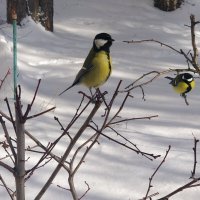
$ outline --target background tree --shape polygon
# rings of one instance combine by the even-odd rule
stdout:
[[[171,11],[175,10],[181,6],[181,4],[185,1],[183,0],[154,0],[154,6],[159,8],[160,9],[164,11]]]
[[[17,23],[20,24],[21,22],[27,15],[32,17],[34,21],[39,22],[44,26],[46,30],[54,32],[53,31],[53,0],[7,0],[7,21],[8,23],[12,23],[12,14],[13,10],[15,10],[17,14],[18,18],[17,19]]]

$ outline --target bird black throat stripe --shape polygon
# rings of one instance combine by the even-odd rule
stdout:
[[[110,56],[108,52],[107,54],[109,65],[109,72],[107,77],[105,81],[106,82],[110,76],[111,72],[111,67]]]
[[[188,85],[187,89],[185,93],[186,93],[190,92],[192,88],[190,84],[191,83],[185,80],[184,82]]]

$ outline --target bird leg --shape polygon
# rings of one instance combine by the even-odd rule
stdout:
[[[186,105],[189,105],[189,102],[187,100],[187,95],[184,93],[182,93],[181,96],[182,97],[184,98]]]

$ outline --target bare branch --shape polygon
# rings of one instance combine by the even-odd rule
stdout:
[[[65,130],[64,127],[58,118],[59,117],[54,116],[55,121],[57,121],[61,128],[61,130],[63,130],[65,134],[66,132],[67,136],[71,139],[69,140],[72,140],[72,138],[69,133],[70,132],[64,131]]]
[[[110,125],[117,124],[119,123],[126,122],[134,120],[148,119],[149,119],[149,120],[153,118],[158,117],[158,115],[150,115],[152,116],[140,117],[134,117],[136,118],[132,117],[134,118],[129,118],[121,120],[116,121],[114,122],[110,122],[109,126]]]
[[[167,47],[180,54],[182,54],[180,51],[173,47],[169,45],[154,39],[147,39],[143,40],[137,40],[123,41],[124,42],[130,44],[128,43],[138,44],[136,43],[150,42],[154,42],[160,44],[162,46],[163,46]]]
[[[63,164],[67,158],[72,149],[81,135],[85,130],[92,119],[96,113],[99,108],[101,104],[101,102],[100,101],[96,101],[94,106],[92,110],[87,118],[74,137],[68,146],[65,152],[60,160],[60,162],[57,166],[44,186],[38,194],[35,199],[35,200],[39,200],[48,188],[56,176],[57,174],[60,170]]]
[[[3,85],[3,84],[8,76],[9,74],[10,76],[10,70],[9,68],[3,79],[1,80],[0,81],[0,91],[1,89]]]
[[[2,118],[2,116],[0,116],[0,122],[4,131],[6,139],[8,143],[14,157],[14,164],[16,162],[17,158],[16,153],[14,149],[13,145],[8,132],[6,127],[5,122]]]
[[[167,151],[166,152],[166,153],[163,159],[156,169],[152,175],[149,179],[149,183],[148,188],[146,194],[146,196],[142,199],[145,200],[146,200],[146,199],[150,197],[148,197],[151,187],[153,187],[152,184],[153,179],[156,174],[162,165],[165,161],[168,154],[171,148],[171,146],[169,146]]]
[[[4,167],[6,169],[13,174],[14,174],[14,172],[13,168],[8,165],[5,163],[1,161],[0,162],[0,166]]]
[[[118,110],[115,114],[110,120],[107,124],[106,126],[108,126],[112,124],[113,123],[115,123],[113,121],[119,114],[123,108],[128,98],[129,96],[130,98],[130,94],[128,91],[126,95],[124,98],[124,99],[121,104]]]
[[[14,198],[12,194],[10,189],[8,187],[1,175],[0,176],[0,180],[2,183],[7,192],[11,199],[12,200],[14,200]]]
[[[190,71],[195,73],[196,71],[188,68],[186,69],[170,69],[162,71],[158,72],[160,71],[152,71],[144,74],[133,82],[126,87],[124,88],[126,89],[119,92],[128,92],[134,89],[139,87],[140,88],[152,82],[156,79],[160,77],[162,75],[167,74],[171,72],[177,72],[175,73],[186,71]],[[146,77],[150,76],[148,75],[155,75],[148,80],[144,82],[140,83],[138,83],[138,82]]]
[[[199,180],[200,182],[200,176],[199,178],[195,178],[191,181],[175,190],[169,194],[157,200],[167,200],[171,197],[180,192],[193,186],[193,184],[198,182]]]
[[[87,140],[81,145],[78,147],[74,154],[70,163],[70,167],[71,171],[70,175],[73,176],[74,176],[74,175],[77,171],[83,162],[87,154],[91,148],[91,146],[86,148],[86,150],[80,160],[75,168],[76,169],[73,169],[73,165],[76,157],[79,151],[90,142],[97,136],[97,133],[95,134]]]
[[[194,145],[193,149],[194,155],[194,162],[193,169],[191,173],[191,177],[189,178],[195,178],[196,171],[197,157],[197,143],[199,142],[198,138],[197,140],[195,136],[194,139]]]
[[[85,180],[86,187],[87,185],[87,190],[85,192],[78,200],[81,200],[85,195],[86,197],[86,195],[90,189],[89,185]]]
[[[30,133],[26,130],[25,129],[25,134],[29,137],[40,147],[45,151],[48,151],[48,149],[37,139]],[[48,154],[52,156],[51,157],[59,163],[60,162],[60,158],[59,158],[54,154],[51,152]],[[11,118],[1,111],[0,110],[0,114],[9,121],[11,122]],[[63,164],[63,169],[64,167],[67,171],[69,170],[67,166]]]
[[[56,107],[55,106],[51,108],[37,114],[30,116],[26,118],[27,120],[35,118],[46,113],[51,111],[55,109]]]
[[[125,141],[126,142],[130,144],[136,148],[136,150],[142,154],[142,156],[146,157],[146,158],[151,160],[153,159],[149,158],[149,154],[148,156],[144,154],[141,153],[143,153],[137,146],[137,145],[132,142],[125,137],[119,133],[113,128],[109,126],[108,128],[110,128],[113,132],[117,134],[117,136],[118,136],[124,139]],[[114,141],[112,142],[116,142],[115,141],[113,138]]]
[[[195,21],[195,17],[194,15],[190,15],[191,27],[191,38],[193,50],[193,54],[195,55],[192,56],[192,60],[194,68],[199,72],[200,72],[200,70],[198,64],[198,49],[196,44],[195,33],[195,26],[198,22]]]
[[[89,127],[96,131],[99,134],[112,141],[120,145],[124,146],[124,147],[133,151],[137,153],[137,154],[141,154],[141,155],[146,157],[147,158],[152,161],[153,160],[149,157],[151,157],[155,159],[161,156],[159,155],[154,155],[149,153],[143,152],[137,149],[135,149],[131,147],[124,143],[118,141],[114,139],[109,136],[108,136],[100,131],[101,130],[97,130],[92,126],[90,125]]]
[[[34,102],[39,88],[41,81],[41,79],[39,79],[38,82],[34,95],[31,103],[29,105],[28,103],[27,109],[23,117],[26,122],[26,120],[28,115],[31,110],[32,107]]]
[[[9,122],[10,120],[12,124],[15,131],[16,133],[16,127],[15,123],[11,110],[9,103],[7,98],[4,99],[4,100],[6,103],[10,117],[10,118]],[[0,111],[0,114],[7,119],[4,114],[4,113]]]
[[[190,55],[192,59],[190,59],[187,53],[186,53],[181,49],[179,50],[170,45],[164,43],[154,39],[137,40],[123,41],[124,42],[130,44],[130,43],[134,44],[148,42],[152,42],[160,44],[162,46],[164,46],[174,51],[179,54],[183,55],[188,63],[190,63],[195,69],[196,73],[200,74],[200,68],[198,62],[198,49],[196,43],[195,31],[195,27],[198,23],[199,25],[199,21],[195,21],[195,16],[193,15],[190,16],[191,25],[186,27],[190,27],[191,31],[191,37],[193,52],[193,56],[190,52],[189,56]]]

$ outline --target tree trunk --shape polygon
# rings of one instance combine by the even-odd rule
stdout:
[[[17,160],[15,168],[15,172],[16,190],[16,194],[17,200],[25,200],[25,135],[24,122],[21,121],[21,110],[18,110],[22,108],[20,108],[16,106],[16,119],[15,123],[16,127],[17,145]],[[20,102],[17,102],[18,106],[21,106],[21,103],[19,99],[18,101]]]
[[[53,32],[53,0],[41,0],[40,3],[41,13],[40,20],[41,24],[45,27],[45,29],[50,31]]]
[[[29,0],[27,6],[28,14],[29,16],[30,14],[34,21],[40,22],[45,28],[47,30],[53,32],[53,0]]]
[[[26,1],[24,0],[7,0],[7,21],[8,23],[12,23],[12,14],[14,10],[17,14],[17,24],[21,24],[20,23],[23,19],[24,18],[26,17]]]
[[[154,6],[159,8],[160,9],[164,11],[171,11],[175,10],[181,6],[182,2],[184,2],[184,0],[154,0]]]
[[[12,23],[12,13],[13,9],[16,10],[17,16],[17,23],[20,24],[23,18],[24,18],[28,15],[32,17],[34,21],[39,22],[44,26],[46,30],[54,32],[53,31],[53,0],[7,0],[7,21],[8,23]]]

